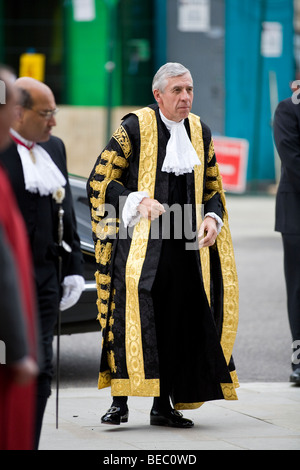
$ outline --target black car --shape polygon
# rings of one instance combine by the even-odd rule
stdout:
[[[84,259],[84,266],[85,288],[79,300],[76,305],[62,312],[61,317],[61,333],[65,334],[80,333],[96,331],[100,331],[100,326],[97,317],[98,313],[96,304],[97,296],[96,284],[94,275],[96,270],[96,266],[94,252],[94,245],[92,237],[92,231],[89,204],[86,189],[86,178],[70,175],[69,178],[74,202],[74,206],[77,223],[77,227],[80,238],[81,248]]]

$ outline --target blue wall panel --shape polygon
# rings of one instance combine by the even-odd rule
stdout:
[[[279,101],[291,94],[289,82],[295,78],[293,46],[293,0],[226,0],[225,72],[226,76],[225,121],[225,135],[232,137],[246,138],[249,142],[249,157],[247,177],[248,181],[275,180],[274,151],[272,132],[272,115],[270,97],[270,78],[273,77],[277,86]],[[280,23],[282,27],[282,54],[277,57],[266,57],[261,54],[261,34],[263,22],[273,22]]]

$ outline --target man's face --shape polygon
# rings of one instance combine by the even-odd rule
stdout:
[[[56,105],[54,97],[51,91],[46,92],[42,92],[39,90],[35,90],[31,93],[34,105],[30,109],[22,108],[21,113],[21,117],[19,131],[24,138],[31,141],[42,142],[49,140],[51,133],[52,127],[56,125],[55,115],[50,113],[56,110]]]
[[[193,99],[193,82],[189,72],[183,75],[169,78],[166,86],[163,92],[154,89],[154,96],[162,113],[167,119],[178,122],[187,117],[191,110]]]

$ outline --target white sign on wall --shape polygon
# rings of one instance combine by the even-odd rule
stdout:
[[[279,57],[282,55],[283,39],[282,24],[278,22],[263,22],[262,26],[261,45],[261,54],[265,57]]]
[[[74,20],[77,21],[92,21],[94,20],[96,15],[95,10],[95,0],[73,0],[73,12]]]
[[[210,0],[178,0],[178,27],[179,31],[186,32],[206,32],[210,30]]]

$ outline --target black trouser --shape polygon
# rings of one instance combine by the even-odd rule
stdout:
[[[36,278],[38,302],[39,318],[40,345],[41,349],[42,362],[38,379],[37,394],[36,427],[35,448],[38,448],[44,413],[48,399],[51,394],[51,384],[53,373],[53,339],[55,327],[56,326],[60,295],[60,290],[58,282],[57,273],[54,263],[50,263],[45,266],[36,269]]]
[[[284,270],[286,283],[288,315],[291,333],[293,342],[300,341],[300,235],[282,234],[284,253]],[[300,358],[298,353],[297,361],[292,362],[292,368],[295,369],[300,367],[299,363],[297,364]],[[294,352],[299,349],[300,344],[295,344]]]

